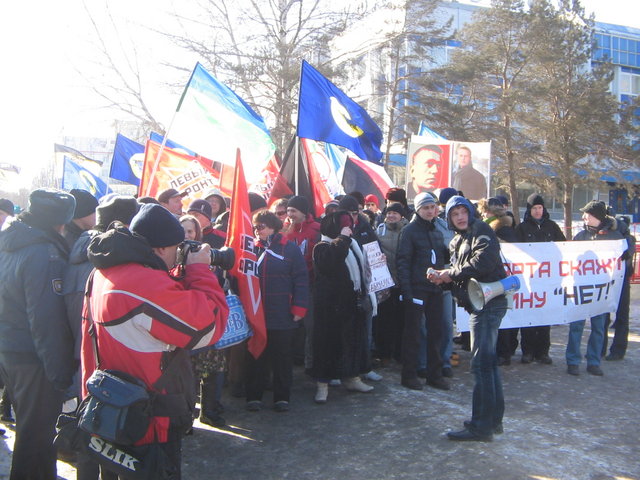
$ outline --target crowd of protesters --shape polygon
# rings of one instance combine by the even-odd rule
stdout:
[[[500,242],[553,242],[566,240],[558,225],[550,218],[541,194],[529,195],[523,221],[517,226],[504,197],[483,198],[475,206],[454,188],[419,193],[409,206],[404,189],[391,188],[382,199],[367,192],[351,192],[327,203],[322,217],[315,218],[308,198],[298,195],[268,203],[256,193],[249,194],[267,336],[266,348],[256,359],[242,343],[226,349],[204,349],[192,356],[177,354],[213,343],[222,335],[228,311],[224,298],[234,284],[220,268],[209,267],[209,249],[220,249],[226,242],[230,200],[215,189],[184,206],[185,193],[169,188],[154,198],[111,194],[97,201],[88,191],[40,189],[31,193],[28,207],[19,215],[10,200],[0,199],[0,371],[4,387],[0,408],[0,421],[17,424],[11,478],[55,479],[55,422],[65,400],[87,396],[86,381],[98,365],[128,371],[160,394],[184,394],[185,405],[171,415],[161,409],[142,443],[159,443],[175,468],[166,478],[180,478],[180,438],[191,432],[195,387],[199,386],[199,422],[216,427],[225,427],[222,391],[227,386],[233,396],[246,398],[246,409],[255,413],[265,408],[265,391],[271,390],[275,412],[289,412],[294,365],[299,363],[316,383],[315,403],[327,403],[331,384],[356,392],[369,393],[383,376],[374,369],[401,364],[401,385],[411,390],[434,389],[449,390],[457,360],[453,342],[472,352],[471,366],[475,379],[472,416],[461,431],[448,432],[451,441],[487,441],[502,431],[503,397],[498,366],[509,365],[521,339],[521,363],[551,364],[549,326],[497,330],[506,311],[505,296],[497,296],[479,312],[471,312],[470,333],[454,338],[455,304],[465,308],[458,286],[466,280],[494,281],[505,277],[500,252]],[[611,216],[603,202],[591,201],[582,208],[584,228],[573,240],[627,239],[627,272],[615,321],[615,335],[608,354],[606,340],[610,314],[593,316],[586,354],[588,374],[602,376],[601,360],[623,360],[628,343],[629,287],[634,247],[626,218]],[[384,255],[394,286],[376,293],[370,293],[371,272],[365,245],[376,242]],[[566,353],[567,373],[578,376],[584,320],[570,324]],[[203,243],[178,276],[174,276],[177,247],[184,239]],[[79,479],[98,479],[98,465],[82,454],[76,458]],[[158,388],[169,363],[179,372]]]

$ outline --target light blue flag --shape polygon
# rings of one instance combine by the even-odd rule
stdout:
[[[82,167],[66,156],[64,158],[64,166],[62,182],[62,188],[68,191],[75,188],[79,189],[83,189],[89,192],[98,199],[112,191],[104,181],[85,168]]]
[[[129,139],[121,134],[117,134],[110,170],[109,177],[118,180],[138,186],[141,178],[144,161],[144,155],[145,147],[141,144]]]
[[[231,89],[219,81],[198,63],[195,68],[177,107],[175,118],[167,134],[172,140],[188,147],[207,159],[229,165],[235,165],[237,149],[240,149],[247,183],[253,183],[261,178],[261,173],[275,152],[275,145],[263,120],[250,106]]]
[[[382,156],[380,148],[382,140],[382,132],[366,111],[304,60],[302,66],[299,102],[297,133],[299,137],[322,141],[343,146],[351,151],[362,159],[380,163]]]
[[[418,131],[418,135],[440,140],[447,140],[446,138],[434,131],[429,128],[425,125],[423,121],[421,121],[419,127]]]

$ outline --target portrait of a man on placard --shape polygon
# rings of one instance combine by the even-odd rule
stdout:
[[[454,143],[453,167],[451,187],[462,192],[466,198],[473,200],[477,200],[488,197],[488,184],[487,179],[489,172],[489,159],[490,143],[482,143],[468,144]]]
[[[446,187],[448,182],[449,145],[416,145],[412,144],[407,169],[407,198],[412,199],[419,193]]]

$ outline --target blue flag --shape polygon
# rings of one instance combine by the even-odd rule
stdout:
[[[342,146],[350,150],[364,160],[380,163],[382,155],[380,148],[382,140],[382,131],[363,108],[350,98],[309,64],[303,60],[300,89],[297,136],[322,141]]]
[[[80,166],[68,157],[64,156],[64,168],[62,182],[62,188],[65,190],[70,190],[75,188],[89,191],[92,195],[98,199],[107,194],[111,193],[111,189],[107,186],[103,180],[96,176],[87,169]]]
[[[144,146],[127,138],[120,134],[117,134],[110,170],[109,177],[121,181],[138,186],[142,172],[144,160]]]
[[[175,150],[182,150],[191,156],[195,156],[198,154],[187,148],[182,145],[175,142],[168,138],[165,143],[165,147]],[[150,137],[152,141],[161,145],[164,139],[164,136],[156,132],[151,132]]]
[[[425,123],[421,121],[419,126],[418,133],[419,136],[424,136],[439,140],[446,140],[446,138],[434,131],[427,127]]]

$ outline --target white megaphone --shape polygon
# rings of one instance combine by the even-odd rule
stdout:
[[[487,283],[481,283],[474,279],[470,279],[468,283],[468,295],[471,303],[476,312],[478,312],[483,309],[486,303],[495,297],[504,294],[511,295],[520,289],[520,282],[518,276],[510,276],[506,278],[495,282]]]

